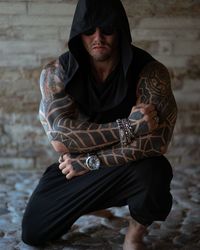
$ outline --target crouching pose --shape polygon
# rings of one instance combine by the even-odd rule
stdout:
[[[170,211],[172,204],[172,197],[170,193],[170,184],[172,177],[172,169],[167,159],[163,156],[171,139],[176,119],[177,110],[175,101],[171,90],[169,74],[166,68],[145,51],[133,46],[127,17],[120,0],[79,0],[75,12],[68,44],[69,50],[54,61],[45,66],[41,74],[40,83],[42,97],[40,107],[40,120],[53,147],[60,155],[59,161],[47,168],[32,195],[27,206],[22,223],[22,238],[25,243],[37,246],[56,239],[65,234],[79,217],[87,213],[111,207],[128,205],[131,218],[123,246],[124,250],[140,250],[145,248],[142,240],[148,226],[154,221],[165,220]]]

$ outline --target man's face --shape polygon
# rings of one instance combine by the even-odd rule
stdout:
[[[95,28],[84,33],[81,36],[83,44],[86,50],[95,62],[96,61],[103,62],[107,60],[112,58],[117,52],[118,43],[118,39],[117,32],[114,30],[109,30],[109,28],[105,29],[97,27],[95,30]]]

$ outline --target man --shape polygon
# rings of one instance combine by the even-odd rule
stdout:
[[[171,138],[176,119],[176,104],[171,90],[169,74],[166,68],[146,52],[132,45],[128,20],[120,0],[79,0],[72,24],[69,42],[69,51],[62,55],[55,61],[48,64],[41,73],[40,85],[42,96],[40,107],[40,118],[49,139],[55,150],[60,153],[59,162],[48,167],[42,177],[27,206],[22,223],[22,240],[31,245],[40,245],[50,240],[56,239],[68,231],[72,225],[81,215],[114,206],[128,205],[132,219],[123,244],[124,250],[145,249],[142,240],[148,226],[155,220],[165,220],[171,208],[172,202],[170,191],[170,183],[172,176],[172,170],[170,164],[163,155],[166,151]]]

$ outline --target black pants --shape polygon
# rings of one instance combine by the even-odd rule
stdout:
[[[27,206],[22,223],[22,240],[28,244],[37,246],[58,238],[69,230],[72,225],[81,215],[94,211],[110,207],[117,206],[128,205],[131,215],[135,220],[144,225],[149,225],[156,220],[165,220],[171,209],[172,203],[172,197],[170,193],[170,184],[172,177],[172,169],[169,163],[165,157],[161,156],[142,160],[124,166],[105,168],[95,171],[90,171],[84,175],[67,180],[58,167],[58,163],[54,164],[47,168],[31,197]]]

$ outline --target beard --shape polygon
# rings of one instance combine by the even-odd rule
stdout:
[[[102,62],[106,61],[111,58],[111,53],[91,53],[90,56],[94,61],[98,62]]]
[[[90,49],[90,53],[89,53],[91,57],[94,61],[101,62],[103,62],[111,58],[112,56],[112,46],[111,48],[110,44],[99,42],[95,42],[97,43],[92,44]],[[100,47],[99,49],[97,48]]]

